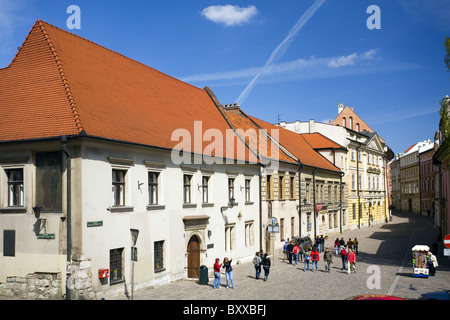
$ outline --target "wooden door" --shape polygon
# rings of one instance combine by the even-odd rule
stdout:
[[[192,236],[189,241],[187,248],[188,258],[188,278],[198,278],[199,276],[200,258],[200,242],[197,236]]]

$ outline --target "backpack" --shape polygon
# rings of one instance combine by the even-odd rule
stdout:
[[[311,257],[315,260],[317,260],[318,259],[317,252],[314,252],[313,257]]]
[[[310,255],[308,254],[307,253],[305,257],[306,261],[309,261],[310,259]]]

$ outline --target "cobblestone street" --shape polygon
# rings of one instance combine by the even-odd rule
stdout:
[[[222,274],[221,289],[213,289],[213,280],[210,276],[208,285],[201,285],[191,280],[182,280],[162,286],[134,291],[134,300],[287,300],[291,299],[302,300],[343,300],[364,294],[374,294],[391,295],[409,299],[421,299],[421,294],[450,289],[450,257],[443,257],[442,243],[440,244],[438,258],[439,265],[435,277],[417,278],[412,276],[411,248],[418,243],[430,246],[437,239],[437,234],[432,227],[432,218],[401,212],[395,212],[392,221],[387,224],[358,229],[330,236],[324,246],[332,248],[333,256],[333,264],[330,273],[324,272],[324,262],[319,260],[319,271],[303,271],[302,261],[296,267],[284,260],[280,251],[273,260],[268,281],[256,280],[253,265],[249,263],[234,265],[235,290],[226,288],[226,279]],[[359,241],[359,253],[357,257],[357,272],[350,274],[343,270],[340,257],[334,255],[333,243],[337,237],[346,239],[357,237]],[[380,282],[379,289],[375,288],[373,280],[374,270],[380,273]],[[126,296],[106,296],[105,299],[125,300]]]

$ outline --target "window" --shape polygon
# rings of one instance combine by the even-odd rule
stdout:
[[[353,148],[351,148],[351,160],[354,161],[355,161],[355,149]]]
[[[119,249],[114,249],[110,250],[110,284],[118,283],[123,281],[123,248],[117,248]]]
[[[278,178],[279,176],[279,182],[278,193],[279,199],[284,199],[284,175],[285,174],[279,173]]]
[[[293,176],[288,177],[290,178],[290,198],[293,199],[295,198],[295,177]]]
[[[361,149],[358,149],[358,162],[362,162],[362,153]]]
[[[149,200],[149,204],[152,205],[158,204],[158,183],[159,173],[153,172],[149,172],[148,175],[148,184]]]
[[[208,176],[203,176],[202,179],[202,201],[203,203],[207,203],[209,202],[208,195],[209,179],[211,178]]]
[[[154,271],[156,272],[160,272],[165,270],[164,265],[164,241],[156,241],[158,242],[154,242]]]
[[[254,242],[254,225],[253,221],[249,221],[245,222],[245,245],[246,247],[253,246]]]
[[[191,185],[192,175],[184,174],[183,177],[183,186],[184,190],[183,197],[183,202],[186,204],[191,203]]]
[[[125,179],[126,171],[122,170],[117,170],[113,169],[112,172],[112,188],[113,206],[124,206],[125,204]]]
[[[233,225],[227,225],[225,228],[225,251],[229,251],[234,250],[235,244],[235,226]]]
[[[234,193],[234,186],[235,178],[228,178],[228,197],[229,195],[228,200],[229,198],[230,202],[233,197],[235,200]]]
[[[267,175],[266,178],[266,199],[272,199],[272,190],[271,185],[272,181],[272,177],[271,175]]]
[[[352,190],[355,190],[356,188],[355,174],[353,172],[352,175],[352,182],[351,180],[352,186]]]
[[[251,181],[250,179],[246,179],[245,182],[245,202],[249,202],[251,201],[251,197],[250,195],[251,191],[250,187]]]
[[[4,230],[3,233],[3,256],[7,256],[14,257],[15,255],[15,230]]]
[[[24,206],[24,198],[23,175],[23,169],[10,169],[6,171],[8,179],[8,206]]]
[[[356,205],[354,204],[352,204],[352,218],[355,219],[356,219]]]

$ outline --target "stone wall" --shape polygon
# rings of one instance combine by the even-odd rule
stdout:
[[[33,300],[58,300],[63,299],[63,294],[61,291],[61,273],[31,273],[24,277],[7,277],[6,283],[0,283],[0,296]]]

